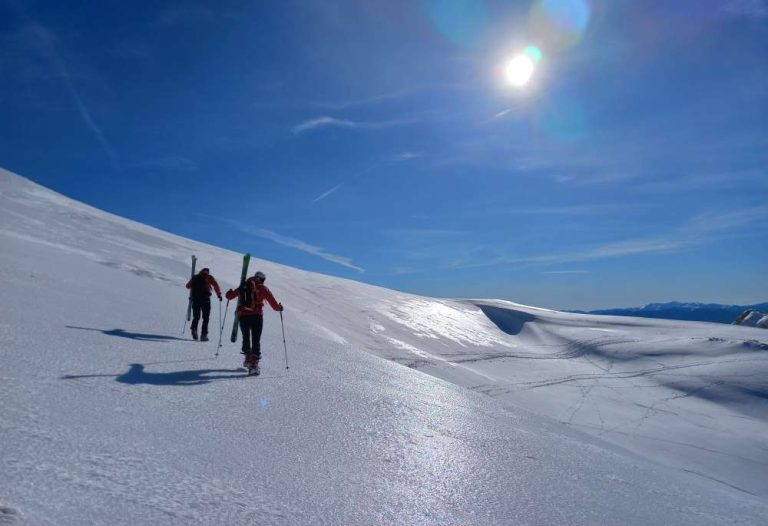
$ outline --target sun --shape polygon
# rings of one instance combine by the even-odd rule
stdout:
[[[529,83],[533,75],[535,67],[534,59],[527,54],[521,54],[512,59],[506,66],[505,71],[508,82],[517,87],[523,87]]]

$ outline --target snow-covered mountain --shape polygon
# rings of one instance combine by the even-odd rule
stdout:
[[[764,303],[752,305],[732,305],[696,303],[668,302],[666,303],[653,303],[640,307],[621,308],[586,311],[573,311],[580,313],[589,314],[642,317],[661,319],[710,322],[731,324],[743,311],[751,309],[758,310],[768,310],[768,303]]]
[[[763,328],[768,329],[768,313],[752,309],[747,309],[740,315],[737,318],[733,323],[735,325]]]
[[[96,210],[0,170],[0,274],[4,278],[0,317],[0,523],[39,524],[651,524],[764,524],[768,513],[768,341],[762,329],[555,312],[498,300],[448,300],[416,296],[255,260],[250,268],[265,271],[271,289],[284,305],[289,367],[286,371],[279,317],[266,311],[262,377],[245,378],[236,346],[227,342],[216,358],[216,343],[193,342],[181,334],[191,253],[228,288],[235,283],[242,255],[179,237]]]

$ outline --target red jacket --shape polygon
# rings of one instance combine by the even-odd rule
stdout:
[[[242,305],[238,306],[237,311],[239,316],[263,315],[263,307],[264,301],[267,301],[275,311],[282,311],[282,306],[276,300],[269,289],[255,277],[250,277],[246,282],[246,286],[251,286],[253,292],[251,305]],[[228,300],[237,299],[240,293],[240,287],[234,290],[227,291],[226,296]]]
[[[205,297],[211,297],[211,286],[215,290],[217,297],[221,297],[221,291],[219,286],[216,280],[209,274],[207,274],[205,282],[203,292]],[[188,289],[192,289],[193,281],[199,274],[189,280],[185,287]],[[194,295],[196,291],[193,291],[193,295]],[[196,298],[199,299],[204,299],[202,298]]]

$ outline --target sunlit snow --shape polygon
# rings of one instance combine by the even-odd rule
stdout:
[[[0,324],[0,523],[50,524],[764,524],[768,510],[768,331],[751,327],[569,314],[498,300],[452,300],[421,297],[303,271],[255,258],[250,267],[266,272],[271,289],[283,304],[290,369],[286,370],[279,315],[266,310],[262,377],[245,378],[237,346],[227,342],[215,358],[216,342],[194,342],[181,334],[191,253],[210,269],[225,290],[236,282],[242,256],[107,214],[49,191],[11,173],[0,171],[0,273],[3,279]],[[217,305],[210,323],[218,328]]]

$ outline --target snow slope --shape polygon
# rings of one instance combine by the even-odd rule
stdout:
[[[768,355],[762,329],[566,314],[497,301],[448,301],[415,296],[255,260],[250,268],[263,270],[276,297],[284,303],[291,370],[284,369],[279,317],[266,312],[262,377],[245,379],[236,346],[226,343],[217,359],[215,342],[204,344],[180,336],[190,253],[197,255],[227,289],[239,272],[240,256],[101,212],[0,170],[0,472],[0,523],[17,524],[596,524],[764,524],[768,512],[765,373]]]

